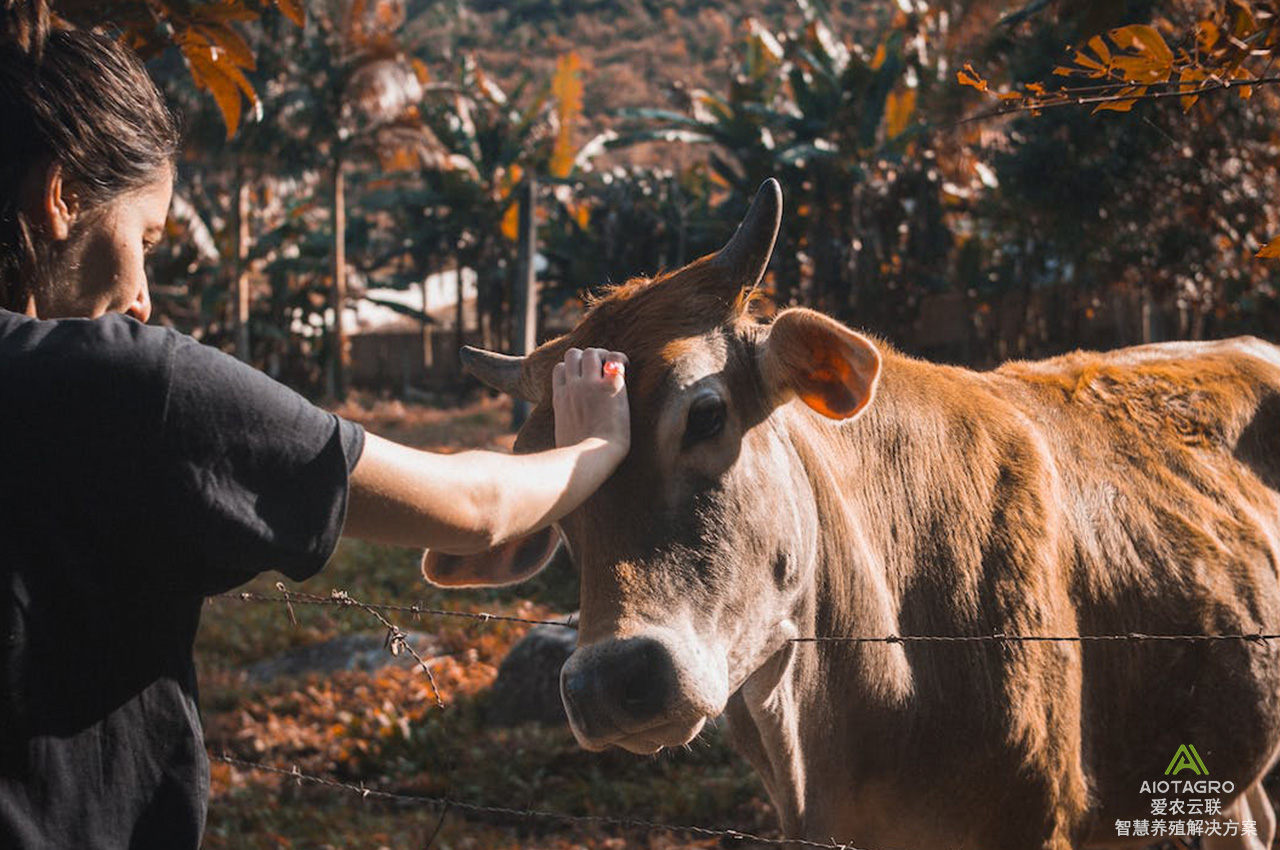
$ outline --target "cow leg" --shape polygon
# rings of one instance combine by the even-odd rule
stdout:
[[[1244,796],[1247,800],[1252,817],[1256,821],[1258,837],[1261,846],[1267,850],[1272,846],[1276,829],[1276,818],[1273,806],[1260,780],[1249,789]]]
[[[1253,785],[1230,806],[1222,811],[1222,820],[1234,820],[1238,823],[1248,820],[1254,821],[1257,829],[1257,836],[1205,836],[1202,840],[1202,850],[1270,850],[1275,833],[1276,821],[1273,807],[1260,781]]]

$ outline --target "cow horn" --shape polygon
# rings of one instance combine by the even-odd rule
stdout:
[[[461,361],[464,369],[489,387],[526,401],[537,402],[525,392],[523,377],[525,357],[506,355],[469,346],[463,346],[460,353]]]
[[[715,256],[713,264],[726,270],[735,285],[745,288],[754,288],[763,277],[768,265],[780,227],[782,210],[782,192],[777,179],[769,178],[760,186],[743,220],[730,240]]]

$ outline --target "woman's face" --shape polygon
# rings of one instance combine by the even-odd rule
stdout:
[[[146,323],[151,313],[151,303],[144,261],[145,255],[162,237],[172,194],[173,177],[171,169],[165,168],[155,181],[120,196],[96,210],[83,221],[71,224],[64,249],[58,252],[53,284],[38,292],[34,300],[34,315],[45,319],[71,317],[97,318],[109,312],[124,313]]]

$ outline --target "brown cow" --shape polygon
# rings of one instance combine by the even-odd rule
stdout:
[[[603,346],[628,352],[634,448],[614,477],[559,528],[581,573],[580,646],[562,671],[562,694],[581,745],[648,753],[691,741],[709,718],[726,713],[735,743],[762,775],[786,835],[872,848],[1019,850],[1145,844],[1151,838],[1123,837],[1116,822],[1152,819],[1152,789],[1181,745],[1192,745],[1217,786],[1195,796],[1219,798],[1225,819],[1255,822],[1259,836],[1207,837],[1205,848],[1270,848],[1275,817],[1260,784],[1280,745],[1280,650],[1271,641],[794,643],[802,636],[1191,634],[1280,632],[1277,556],[1280,539],[1280,350],[1256,339],[1158,345],[1016,363],[983,373],[914,360],[810,310],[787,309],[766,325],[750,315],[748,295],[765,271],[780,220],[780,190],[770,180],[726,248],[655,280],[633,280],[603,296],[575,330],[521,360],[472,351],[472,369],[491,384],[538,402],[516,443],[521,452],[553,445],[549,375],[567,347]],[[538,570],[556,543],[550,532],[485,557],[427,556],[426,575],[443,584],[514,582]]]

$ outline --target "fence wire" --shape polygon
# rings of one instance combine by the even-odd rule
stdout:
[[[820,636],[791,638],[790,642],[803,643],[878,643],[901,644],[907,643],[1020,642],[1073,642],[1077,643],[1100,642],[1172,642],[1237,641],[1264,643],[1280,638],[1280,634],[1264,633],[1208,633],[1186,634],[1155,634],[1131,632],[1132,633],[1068,635],[1031,635],[996,633],[984,635],[896,635],[874,636]]]
[[[898,644],[914,643],[1089,642],[1199,642],[1240,641],[1252,643],[1266,643],[1280,639],[1280,633],[1257,632],[1191,633],[1160,634],[1135,632],[1073,635],[1039,635],[995,632],[988,634],[949,635],[926,634],[922,635],[904,634],[872,635],[804,636],[788,639],[796,643],[875,643]],[[499,621],[577,629],[577,620],[573,616],[557,620],[528,618],[494,613],[458,611],[432,608],[417,604],[399,604],[357,601],[345,591],[334,589],[328,597],[286,590],[282,584],[276,584],[281,595],[273,596],[250,592],[228,592],[209,598],[254,603],[273,603],[287,606],[303,605],[358,608],[378,618],[385,628],[396,629],[380,613],[406,613],[418,618],[424,616],[460,618],[483,622]],[[403,633],[399,631],[399,643],[407,650]]]
[[[553,626],[576,629],[576,620],[571,617],[560,620],[534,619],[493,613],[459,611],[433,608],[417,604],[368,603],[355,601],[346,591],[334,590],[328,597],[287,590],[278,582],[277,589],[283,595],[273,596],[250,592],[229,592],[215,595],[208,598],[234,600],[243,602],[342,607],[357,606],[367,611],[389,613],[406,613],[415,617],[430,616],[460,618],[484,622],[498,621]]]
[[[344,782],[331,778],[305,774],[297,769],[257,763],[222,754],[210,754],[211,759],[237,768],[287,777],[295,782],[330,788],[359,795],[364,798],[464,812],[480,816],[512,818],[519,820],[537,820],[620,829],[626,828],[687,834],[703,837],[748,841],[770,846],[817,848],[824,850],[861,850],[853,845],[797,839],[777,839],[731,829],[720,829],[690,825],[675,825],[640,819],[590,815],[577,815],[533,809],[521,809],[472,803],[445,796],[410,795]]]
[[[407,795],[300,772],[296,766],[291,769],[243,760],[224,754],[210,754],[211,759],[240,769],[285,776],[297,782],[349,792],[365,798],[441,809],[441,818],[427,846],[431,846],[447,812],[459,811],[475,815],[585,825],[618,829],[638,829],[748,842],[766,846],[814,848],[818,850],[861,850],[852,845],[799,839],[775,839],[736,830],[669,824],[641,819],[591,815],[582,816],[534,809],[522,809],[473,803],[446,796]],[[358,609],[375,618],[387,633],[386,648],[394,655],[407,650],[427,676],[437,707],[446,707],[427,663],[413,648],[403,630],[385,616],[390,613],[466,619],[479,622],[509,622],[577,629],[576,616],[558,620],[530,618],[485,612],[452,611],[420,605],[361,601],[342,590],[331,590],[329,597],[289,590],[281,583],[277,583],[278,596],[249,592],[220,593],[212,598],[250,603],[277,604],[286,608],[293,623],[297,622],[292,606],[299,605]],[[1205,642],[1238,641],[1261,645],[1280,638],[1280,634],[1259,632],[1159,634],[1130,632],[1107,634],[1061,635],[1010,634],[926,635],[811,636],[792,638],[791,642],[821,644],[852,643],[906,644],[911,643],[953,644],[971,643],[1100,642]]]

